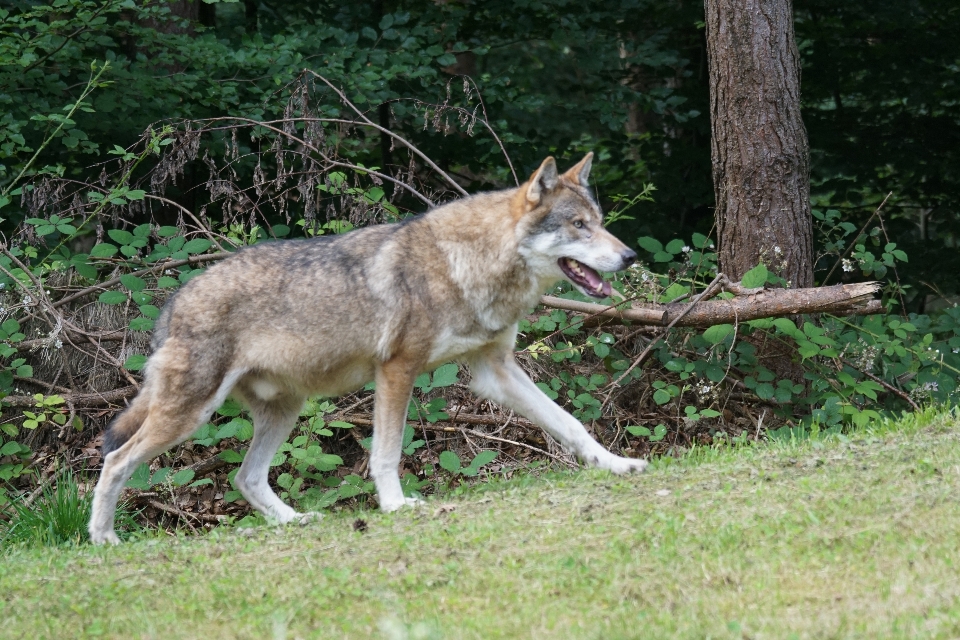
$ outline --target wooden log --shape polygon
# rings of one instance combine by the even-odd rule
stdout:
[[[687,310],[685,314],[674,326],[708,327],[719,324],[729,324],[751,320],[805,314],[863,315],[882,312],[880,302],[872,298],[881,286],[875,282],[798,289],[771,289],[727,299],[717,299],[699,302],[688,311],[689,303],[676,303],[664,305],[641,304],[626,308],[568,300],[551,296],[541,296],[541,302],[544,306],[643,325],[666,326]]]
[[[72,394],[58,394],[66,400],[66,406],[72,406],[76,408],[83,408],[96,407],[115,404],[122,404],[123,400],[136,394],[137,390],[133,385],[98,393]],[[8,406],[20,408],[28,408],[36,406],[37,400],[32,396],[12,396],[3,397],[3,403]]]

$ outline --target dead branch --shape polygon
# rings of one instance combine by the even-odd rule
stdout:
[[[118,404],[125,399],[135,395],[137,390],[133,385],[99,393],[73,394],[61,394],[67,404],[71,404],[76,407],[95,407]],[[32,396],[11,396],[3,398],[4,405],[20,408],[28,408],[36,406],[37,400]]]
[[[729,324],[751,320],[805,314],[867,315],[881,312],[880,302],[872,297],[881,288],[878,282],[863,283],[796,289],[769,289],[728,299],[701,301],[691,309],[689,304],[679,303],[662,305],[642,304],[626,308],[619,305],[608,306],[568,300],[551,296],[541,296],[541,303],[548,307],[611,318],[618,321],[645,325],[666,326],[677,320],[675,326],[703,328],[720,324]]]

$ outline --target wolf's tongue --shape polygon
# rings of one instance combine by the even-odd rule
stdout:
[[[562,271],[574,282],[580,285],[591,296],[599,298],[608,296],[612,293],[612,288],[610,284],[602,279],[598,272],[590,267],[571,258],[562,258],[558,261]]]

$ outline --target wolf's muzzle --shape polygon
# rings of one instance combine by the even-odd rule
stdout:
[[[638,256],[636,252],[630,249],[626,249],[625,251],[620,254],[621,255],[622,265],[620,269],[625,269],[636,262]]]

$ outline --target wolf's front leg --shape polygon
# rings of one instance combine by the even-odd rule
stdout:
[[[585,463],[619,474],[642,472],[648,466],[646,461],[613,455],[590,436],[582,424],[543,393],[517,364],[510,350],[497,350],[486,354],[470,363],[473,376],[471,387],[477,394],[510,408],[534,422],[563,444]]]
[[[374,414],[374,429],[370,460],[370,471],[375,483],[381,510],[387,512],[396,510],[406,505],[417,505],[420,501],[404,497],[400,483],[398,469],[401,457],[403,433],[414,381],[419,371],[418,363],[399,357],[380,365],[376,373],[376,384]]]

